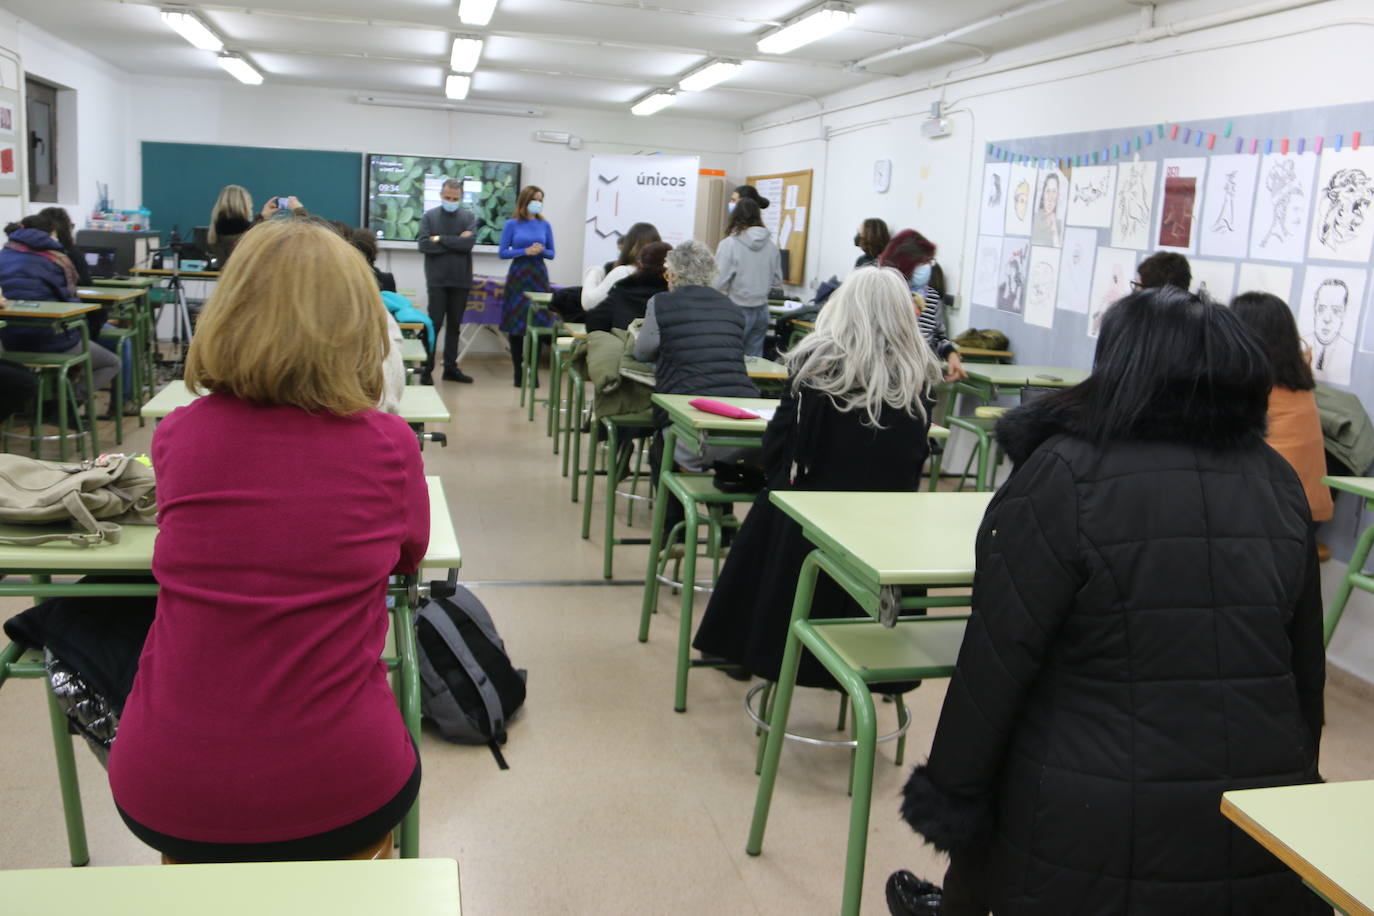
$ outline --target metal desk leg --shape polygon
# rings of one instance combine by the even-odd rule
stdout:
[[[652,516],[644,594],[638,640],[647,643],[651,616],[657,610],[658,594],[657,566],[662,546],[662,531],[666,517],[667,500],[674,497],[669,491],[667,480],[673,473],[673,459],[677,436],[675,428],[670,425],[664,431],[664,450],[662,455],[659,482]]]
[[[1358,587],[1365,591],[1374,593],[1374,579],[1364,573],[1363,569],[1374,542],[1374,523],[1364,530],[1358,540],[1351,555],[1346,573],[1336,591],[1324,620],[1324,645],[1329,645],[1347,604],[1353,588]],[[1374,508],[1374,500],[1366,500],[1365,509]]]
[[[395,630],[394,637],[399,660],[398,677],[400,689],[399,702],[403,719],[419,753],[421,725],[419,667],[414,624],[414,609],[410,602],[417,589],[409,587],[406,595],[395,598],[394,622]],[[418,797],[400,824],[400,857],[405,858],[417,858],[419,854],[419,800]],[[418,573],[407,578],[407,584],[413,586],[418,578]]]

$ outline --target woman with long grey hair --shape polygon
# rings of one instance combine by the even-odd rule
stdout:
[[[905,278],[889,268],[860,268],[845,281],[817,317],[816,329],[783,357],[790,374],[782,401],[767,429],[762,450],[768,486],[757,497],[734,542],[693,644],[706,655],[724,658],[756,676],[777,680],[799,571],[810,547],[799,526],[769,502],[771,490],[916,491],[928,451],[929,391],[942,378],[937,358],[923,342]],[[863,612],[833,582],[823,579],[817,584],[813,617],[862,616]],[[805,686],[833,686],[833,681],[814,660],[804,657],[796,681]]]

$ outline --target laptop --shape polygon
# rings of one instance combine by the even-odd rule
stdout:
[[[92,278],[113,278],[117,272],[115,267],[116,249],[107,247],[86,247],[83,251],[87,267]]]

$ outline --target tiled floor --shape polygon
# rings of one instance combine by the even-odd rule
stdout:
[[[486,748],[449,745],[427,732],[423,743],[422,854],[458,859],[466,914],[824,914],[838,908],[848,811],[846,792],[848,753],[789,744],[785,751],[764,854],[754,859],[743,852],[756,788],[754,733],[741,708],[745,686],[712,671],[693,672],[688,713],[672,712],[672,675],[677,602],[665,598],[648,645],[635,640],[641,589],[601,584],[600,528],[590,541],[579,540],[580,507],[572,505],[543,431],[541,408],[533,425],[516,409],[508,361],[484,356],[465,365],[476,385],[443,384],[442,392],[455,414],[447,448],[426,447],[426,467],[443,476],[465,558],[462,580],[489,583],[474,589],[491,611],[516,664],[529,669],[529,698],[504,750],[512,769],[500,772]],[[0,836],[0,867],[60,867],[67,859],[43,699],[37,682],[16,682],[0,690],[0,802],[7,826]],[[896,818],[897,794],[907,769],[892,766],[893,745],[882,745],[877,766],[864,913],[885,914],[882,886],[889,872],[903,866],[939,880],[943,863]],[[1371,693],[1332,685],[1322,765],[1328,779],[1374,778]],[[93,865],[152,863],[157,857],[128,834],[113,809],[102,772],[88,751],[78,748]],[[923,757],[945,691],[943,682],[928,682],[909,698],[914,717],[907,763]],[[835,699],[815,691],[800,691],[795,725],[814,734],[834,734]],[[617,579],[643,578],[645,548],[623,547],[617,553]],[[150,427],[127,439],[130,448],[147,448]],[[580,580],[586,585],[531,586],[531,581]],[[882,707],[879,724],[894,724],[892,707]]]

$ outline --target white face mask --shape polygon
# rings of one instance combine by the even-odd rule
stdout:
[[[527,211],[531,216],[538,215],[542,210],[542,202],[538,200],[532,200],[527,206]]]

